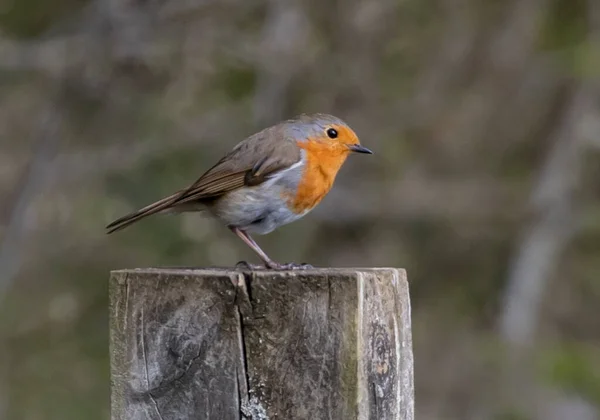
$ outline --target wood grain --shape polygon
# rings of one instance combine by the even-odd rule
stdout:
[[[404,270],[388,268],[366,269],[317,269],[306,271],[242,271],[219,269],[145,269],[113,271],[110,281],[112,420],[233,419],[377,419],[412,420],[414,400],[412,347],[410,325],[410,303]]]

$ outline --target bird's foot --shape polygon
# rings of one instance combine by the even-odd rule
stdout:
[[[302,270],[311,269],[315,268],[312,265],[305,263],[300,264],[291,262],[282,264],[272,261],[265,262],[265,265],[252,264],[245,261],[239,261],[235,267],[239,269],[252,270],[264,270],[268,269],[277,270]]]
[[[269,264],[269,268],[273,269],[282,270],[302,270],[311,269],[315,268],[311,265],[306,263],[297,264],[299,263],[293,263],[293,262],[281,264],[279,263],[272,262]]]
[[[264,265],[252,264],[245,261],[239,261],[236,265],[235,267],[239,269],[254,270],[263,270],[268,268]]]

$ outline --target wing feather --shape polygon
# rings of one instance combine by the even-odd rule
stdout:
[[[145,217],[186,204],[214,199],[228,192],[247,186],[259,185],[280,171],[288,168],[299,161],[301,157],[300,150],[293,140],[285,138],[282,126],[275,126],[264,130],[242,141],[229,153],[188,187],[116,220],[107,226],[108,234],[120,230]]]

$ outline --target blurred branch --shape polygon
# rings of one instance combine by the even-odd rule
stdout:
[[[506,341],[517,348],[527,347],[533,344],[543,295],[551,274],[576,227],[574,205],[574,195],[580,184],[584,150],[587,144],[582,124],[590,111],[595,109],[595,104],[598,99],[598,85],[590,81],[579,83],[571,99],[570,104],[554,133],[554,145],[542,169],[538,182],[533,191],[531,201],[537,217],[526,230],[511,265],[507,286],[503,300],[503,311],[500,318],[500,333]],[[590,40],[595,43],[597,39],[599,27],[593,26],[590,30]]]
[[[64,118],[63,108],[67,83],[73,80],[74,69],[84,70],[78,78],[84,79],[87,75],[85,70],[95,64],[98,56],[89,53],[102,45],[105,26],[104,1],[94,1],[81,13],[76,15],[82,19],[73,19],[70,23],[75,25],[77,35],[59,35],[69,31],[69,22],[60,22],[49,29],[47,33],[37,41],[7,41],[0,43],[0,62],[6,69],[21,70],[37,70],[56,78],[52,86],[47,103],[39,118],[35,132],[34,147],[31,159],[21,181],[16,189],[14,203],[9,213],[3,238],[0,244],[0,302],[17,274],[25,252],[23,244],[27,228],[27,214],[31,203],[47,183],[52,170],[52,161],[57,153],[60,140],[60,131]]]
[[[38,121],[36,133],[35,148],[30,162],[22,180],[17,187],[13,206],[9,213],[4,234],[0,243],[0,302],[13,280],[23,259],[23,255],[25,251],[23,244],[24,237],[27,230],[27,212],[32,201],[43,187],[49,172],[49,163],[55,155],[59,141],[59,129],[62,122],[62,117],[59,112],[55,101],[51,101],[43,112]]]
[[[530,346],[534,341],[540,306],[548,280],[571,236],[575,227],[574,218],[574,194],[580,182],[584,143],[581,136],[580,127],[581,116],[592,106],[595,97],[587,87],[579,86],[573,95],[569,108],[554,134],[554,145],[549,154],[533,192],[531,201],[535,212],[535,219],[526,230],[511,265],[500,323],[501,334],[506,341],[518,347]]]

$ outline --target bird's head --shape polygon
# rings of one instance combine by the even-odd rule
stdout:
[[[334,116],[326,114],[303,114],[289,121],[288,120],[290,134],[297,142],[301,148],[306,149],[308,148],[325,153],[331,154],[332,157],[337,156],[344,158],[351,153],[355,153],[372,154],[372,151],[361,145],[357,134],[342,120]]]

